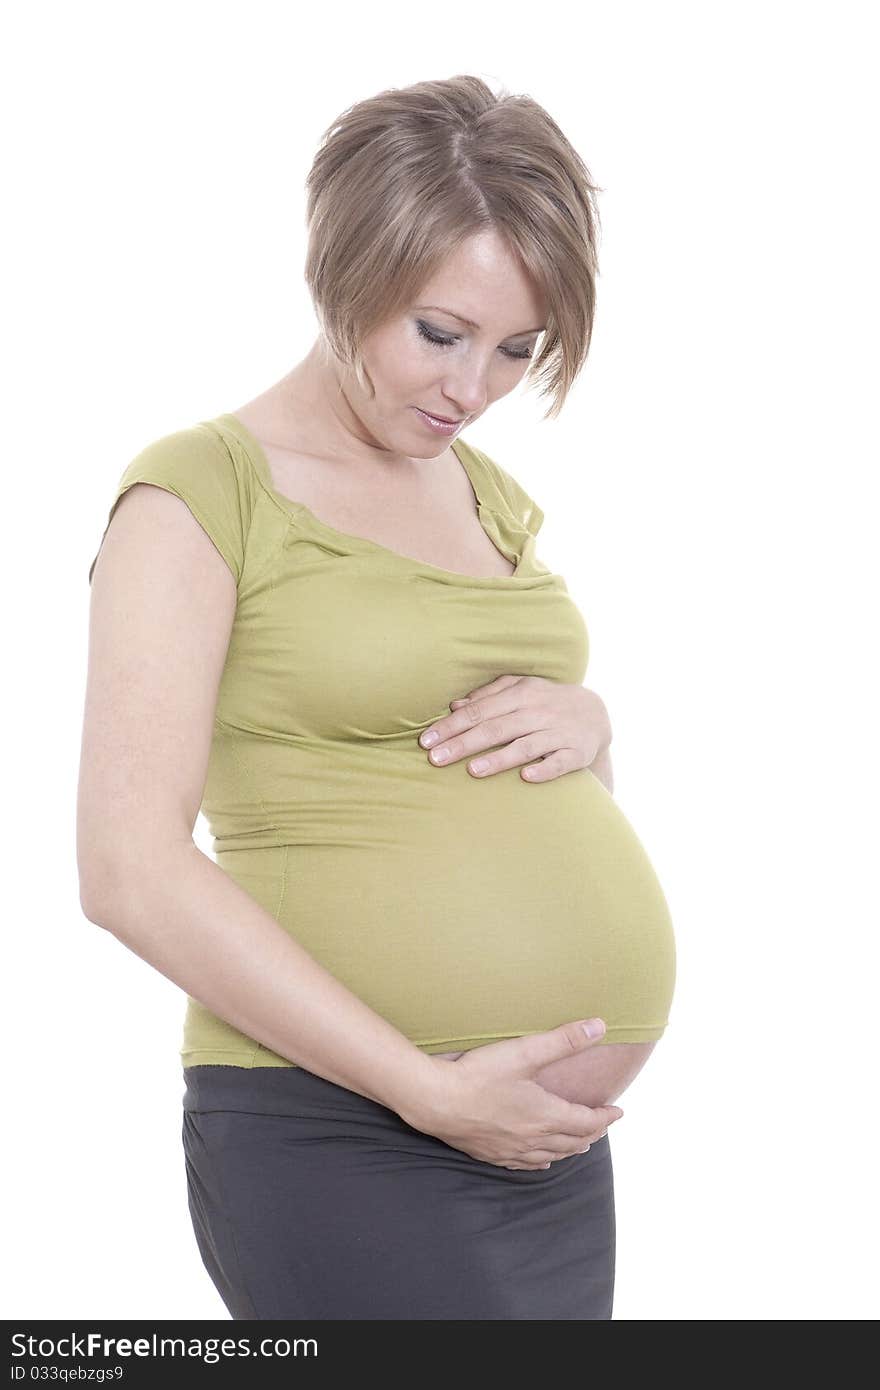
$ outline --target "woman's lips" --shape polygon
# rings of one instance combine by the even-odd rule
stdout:
[[[434,416],[418,407],[413,407],[425,426],[436,434],[450,437],[459,431],[463,420],[450,421]]]
[[[461,423],[464,417],[458,420],[449,418],[439,414],[437,412],[424,410],[423,408],[417,407],[424,414],[426,414],[444,423],[451,424]]]

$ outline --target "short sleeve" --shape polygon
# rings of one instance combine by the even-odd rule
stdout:
[[[540,506],[511,474],[504,469],[482,450],[475,450],[484,462],[505,502],[515,518],[532,536],[537,536],[544,520],[544,513]]]
[[[209,537],[239,583],[242,576],[253,498],[246,480],[241,476],[235,459],[220,437],[200,424],[165,435],[151,443],[136,456],[123,472],[113,499],[98,549],[89,570],[89,584],[109,526],[122,495],[134,484],[140,482],[156,485],[182,499]]]

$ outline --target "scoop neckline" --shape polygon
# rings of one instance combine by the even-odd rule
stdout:
[[[553,578],[548,574],[531,575],[524,572],[527,532],[523,530],[524,541],[521,550],[510,545],[501,525],[507,518],[486,501],[483,486],[485,481],[478,471],[478,458],[466,444],[463,449],[456,447],[464,441],[452,439],[451,446],[472,486],[481,526],[494,546],[512,562],[516,560],[516,569],[509,575],[474,576],[442,568],[394,550],[366,537],[342,531],[319,518],[310,508],[276,489],[273,483],[271,470],[264,448],[239,418],[231,412],[225,412],[205,423],[226,425],[241,444],[263,488],[284,510],[304,519],[321,533],[344,543],[353,550],[381,555],[423,573],[461,584],[483,587],[515,586]]]

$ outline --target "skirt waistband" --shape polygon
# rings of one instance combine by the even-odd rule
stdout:
[[[389,1115],[402,1123],[400,1117],[386,1106],[316,1074],[303,1067],[247,1067],[216,1065],[196,1065],[181,1069],[185,1084],[183,1110],[198,1113],[214,1111],[235,1111],[243,1113],[300,1115],[313,1112],[323,1116],[332,1111],[351,1116],[368,1116],[374,1120]]]
[[[297,1133],[306,1138],[323,1139],[337,1137],[367,1139],[419,1151],[442,1144],[440,1140],[412,1127],[395,1111],[389,1107],[300,1067],[262,1067],[248,1068],[218,1065],[198,1065],[182,1069],[186,1087],[183,1099],[183,1110],[192,1114],[220,1112],[260,1116],[288,1117],[297,1121]]]
[[[182,1068],[186,1085],[182,1109],[192,1116],[211,1112],[294,1119],[297,1141],[321,1143],[361,1141],[385,1152],[392,1150],[442,1161],[448,1165],[479,1169],[490,1179],[509,1184],[554,1184],[565,1180],[582,1167],[592,1167],[601,1161],[609,1142],[607,1134],[593,1143],[587,1154],[570,1156],[552,1164],[550,1169],[511,1169],[479,1161],[437,1137],[410,1126],[395,1110],[300,1067],[248,1068],[218,1065],[200,1065]]]

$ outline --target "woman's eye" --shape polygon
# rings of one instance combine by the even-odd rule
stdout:
[[[434,333],[421,321],[417,321],[417,329],[421,337],[438,347],[450,347],[460,340],[456,337],[442,337]],[[531,358],[531,351],[527,349],[520,351],[516,351],[502,347],[500,350],[511,359],[520,360],[527,360]]]
[[[454,337],[448,338],[444,338],[434,335],[426,325],[422,322],[418,320],[417,325],[418,331],[423,338],[436,345],[445,347],[453,345],[458,340]]]

